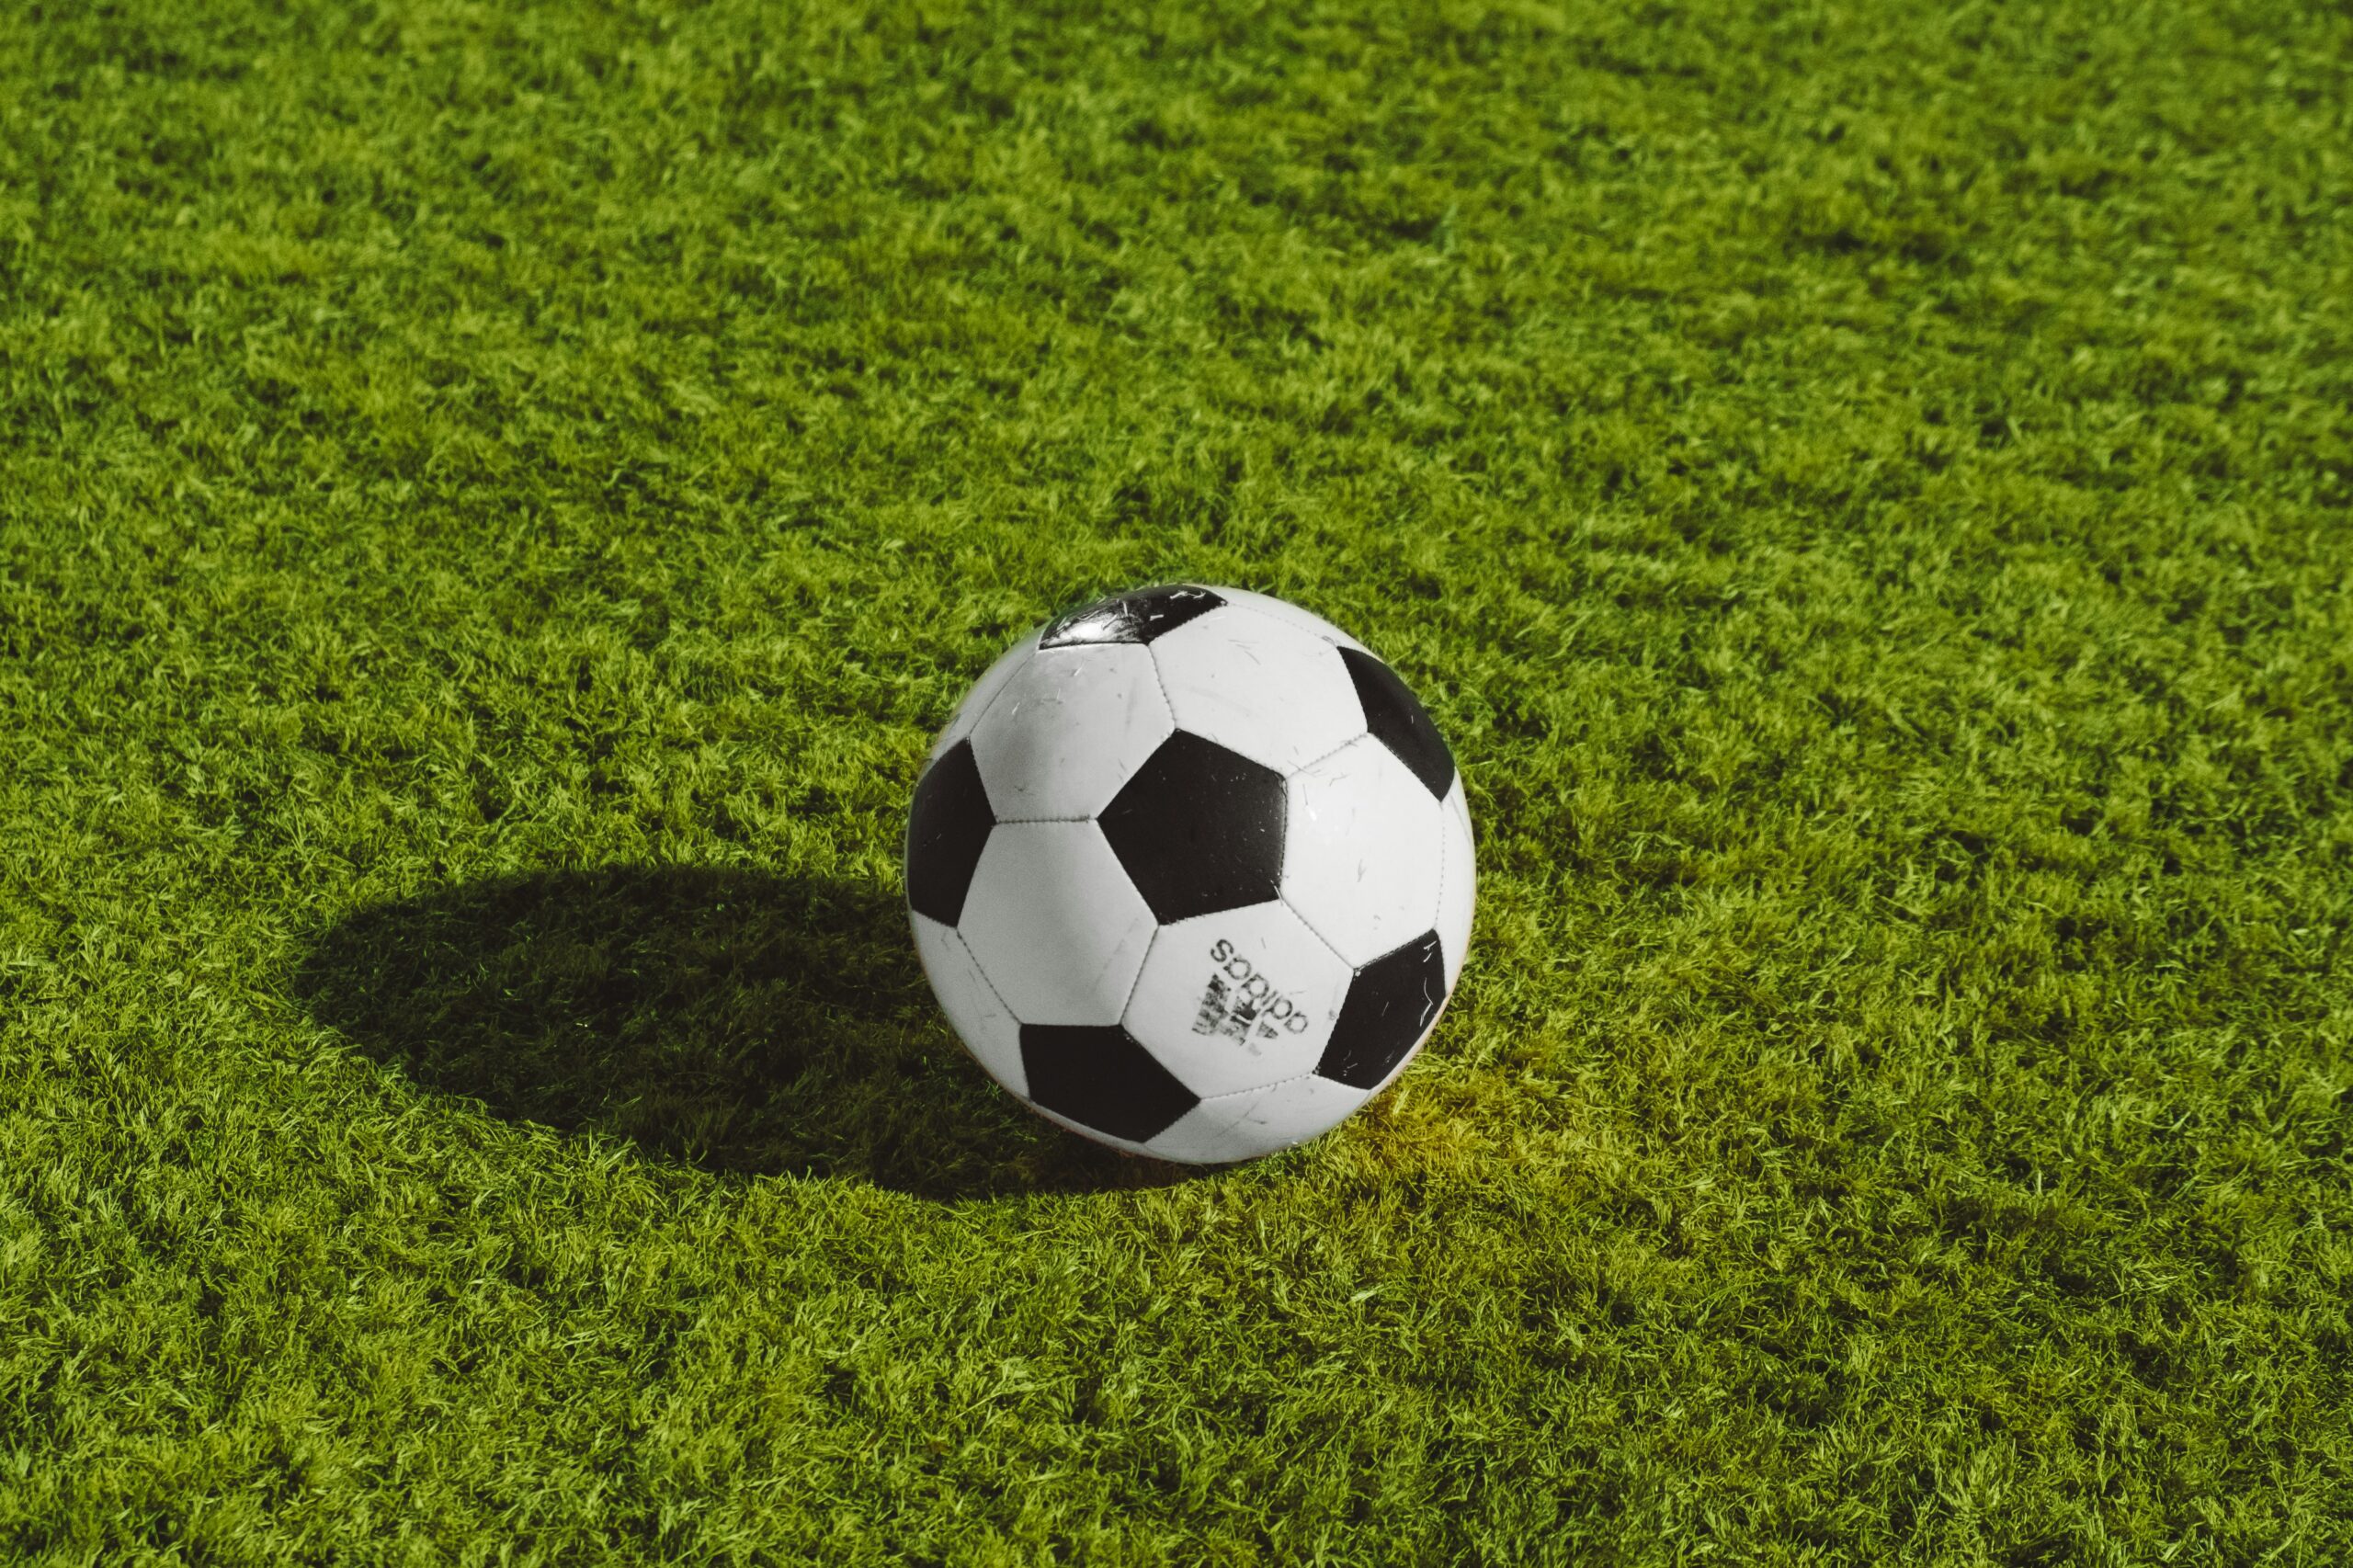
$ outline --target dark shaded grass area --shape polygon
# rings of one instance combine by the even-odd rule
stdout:
[[[937,1051],[928,990],[907,937],[904,903],[853,883],[790,880],[747,870],[662,866],[509,876],[443,889],[367,909],[338,924],[313,945],[296,975],[296,990],[315,1019],[424,1086],[474,1100],[496,1116],[567,1131],[590,1131],[714,1172],[857,1178],[938,1199],[1142,1186],[1182,1178],[1180,1168],[1123,1158],[1016,1111],[970,1060]]]
[[[1614,1562],[2334,1563],[2348,1556],[2353,659],[2352,24],[2340,6],[760,7],[21,6],[0,14],[0,1551],[33,1562]],[[1273,1162],[1178,1180],[1060,1138],[991,1089],[930,1009],[897,918],[896,835],[928,736],[998,648],[1059,608],[1128,584],[1190,577],[1282,593],[1358,631],[1412,681],[1461,756],[1481,835],[1483,904],[1464,986],[1425,1058],[1344,1130]]]

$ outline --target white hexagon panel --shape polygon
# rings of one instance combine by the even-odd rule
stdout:
[[[1268,596],[1220,585],[1211,590],[1233,605],[1269,618],[1338,646],[1365,651],[1362,644],[1328,620],[1299,607]]]
[[[1444,955],[1446,983],[1449,993],[1459,977],[1471,937],[1476,896],[1476,878],[1474,837],[1462,782],[1458,775],[1441,808],[1439,897],[1436,925]]]
[[[1040,633],[1032,633],[1009,649],[982,675],[937,738],[928,755],[929,761],[936,761],[959,742],[969,737],[993,704],[1001,690],[1029,661],[1039,647]]]
[[[993,1075],[1016,1094],[1026,1095],[1028,1088],[1022,1064],[1018,1024],[981,971],[956,930],[916,912],[912,915],[918,955],[926,976],[958,1035],[976,1060]]]
[[[1350,986],[1354,971],[1283,903],[1273,902],[1202,915],[1162,926],[1155,937],[1124,1017],[1127,1030],[1183,1084],[1203,1098],[1239,1092],[1312,1072],[1324,1055]]]
[[[1282,897],[1351,965],[1365,964],[1431,928],[1439,906],[1442,804],[1377,736],[1367,735],[1290,778]]]
[[[1286,775],[1367,733],[1366,711],[1337,647],[1319,636],[1252,610],[1228,606],[1197,617],[1155,639],[1150,646],[1177,727]]]
[[[1067,645],[1036,652],[1006,680],[972,735],[975,759],[995,818],[1000,823],[1044,820],[1084,820],[1105,807],[1175,729],[1150,649],[1134,643]]]
[[[1253,1158],[1295,1145],[1336,1125],[1371,1097],[1372,1090],[1356,1087],[1317,1074],[1281,1083],[1244,1097],[1237,1113],[1218,1136],[1229,1160]],[[1218,1102],[1204,1102],[1204,1111]]]
[[[973,871],[957,926],[963,943],[997,994],[1024,1026],[1114,1026],[1121,1017],[1156,927],[1154,917],[1094,823],[1001,824],[991,832]]]

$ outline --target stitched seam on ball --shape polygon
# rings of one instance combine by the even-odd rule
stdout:
[[[1218,1095],[1199,1096],[1200,1103],[1206,1104],[1213,1101],[1250,1095],[1261,1095],[1290,1084],[1318,1077],[1321,1074],[1311,1071],[1245,1089],[1223,1092]],[[1336,1084],[1339,1080],[1329,1080]]]
[[[978,959],[962,937],[960,930],[950,926],[949,932],[964,952],[975,974],[980,977],[1007,1017],[1013,1021],[1017,1031],[1021,1025],[1018,1016],[1006,1000]]]
[[[955,1023],[953,1014],[949,1014],[952,1031],[971,1060],[982,1066],[990,1079],[1025,1103],[1029,1105],[1026,1058],[1022,1055],[1020,1042],[1021,1022],[1017,1014],[1006,1000],[957,927],[949,927],[948,934],[964,953],[973,974],[979,977],[1015,1029],[1015,1060],[1021,1067],[1023,1091],[1013,1090],[980,1055]]]
[[[960,740],[970,740],[985,718],[1014,683],[1018,674],[1018,670],[1009,676],[993,692],[980,712],[975,714],[971,724],[967,727]],[[1039,650],[1033,643],[1029,650],[1029,656],[1033,659]]]
[[[1279,892],[1279,899],[1325,948],[1348,969],[1352,976],[1360,966],[1351,962],[1331,940],[1321,932],[1301,909],[1288,898],[1287,893]]]
[[[1173,698],[1166,686],[1165,675],[1158,663],[1154,643],[1145,643],[1141,646],[1154,675],[1155,685],[1161,693],[1170,725],[1172,734],[1181,727],[1175,712]],[[1165,736],[1161,744],[1166,744]]]
[[[1033,817],[1002,816],[995,818],[995,825],[1023,825],[1054,824],[1086,824],[1097,820],[1092,813],[1074,816],[1040,816]]]
[[[1165,927],[1155,925],[1154,932],[1147,943],[1146,949],[1118,1016],[1118,1025],[1133,1039],[1133,1031],[1126,1028],[1126,1020],[1135,994],[1140,988],[1142,977],[1149,964],[1150,954]]]
[[[1331,632],[1336,632],[1353,643],[1355,640],[1331,621],[1300,606],[1291,606],[1302,613],[1322,621],[1330,629],[1329,632],[1296,625],[1250,604],[1229,599],[1226,607],[1253,614],[1267,621],[1289,631],[1303,632],[1317,639],[1336,651],[1345,644],[1335,641]]]
[[[1318,767],[1324,761],[1369,738],[1373,738],[1368,727],[1360,729],[1347,740],[1331,750],[1302,764],[1293,770],[1293,777]]]
[[[1165,674],[1158,663],[1156,647],[1147,642],[1144,649],[1154,673],[1156,685],[1160,689],[1171,721],[1172,733],[1184,728],[1175,711],[1173,697],[1166,685]]]
[[[1289,631],[1305,631],[1328,643],[1329,640],[1322,635],[1294,625],[1253,606],[1236,600],[1229,599],[1225,601],[1225,607],[1252,616],[1268,624],[1279,627]]]

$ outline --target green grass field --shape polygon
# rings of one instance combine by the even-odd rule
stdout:
[[[30,1563],[2341,1563],[2353,1558],[2353,15],[2342,4],[1208,6],[325,5],[130,3],[0,9],[0,1558]],[[1187,1179],[1063,1137],[1023,1112],[960,1052],[917,971],[899,903],[898,832],[927,739],[1000,647],[1074,600],[1171,577],[1261,587],[1340,620],[1401,667],[1454,742],[1479,826],[1484,897],[1457,1005],[1398,1088],[1328,1138],[1256,1165]]]

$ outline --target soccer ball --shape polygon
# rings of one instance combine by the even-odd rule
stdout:
[[[1463,787],[1450,753],[1422,707],[1391,668],[1327,621],[1279,600],[1229,588],[1170,585],[1112,597],[1059,618],[1013,648],[983,676],[938,738],[914,796],[905,845],[905,880],[916,947],[940,1004],[972,1055],[1006,1088],[1053,1122],[1122,1150],[1187,1163],[1231,1163],[1285,1148],[1333,1127],[1391,1082],[1429,1034],[1456,981],[1473,917],[1473,842]]]

